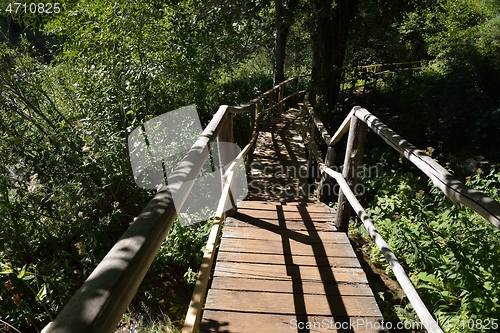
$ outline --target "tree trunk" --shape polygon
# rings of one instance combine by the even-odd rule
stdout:
[[[285,72],[284,68],[286,55],[286,45],[291,26],[293,22],[296,8],[300,2],[297,0],[275,0],[275,11],[276,33],[276,45],[276,58],[274,78],[274,86],[285,80]]]
[[[310,22],[312,51],[312,79],[310,95],[310,101],[321,108],[333,109],[338,99],[339,89],[350,23],[356,12],[357,8],[357,0],[310,0],[311,16]]]
[[[289,27],[284,21],[284,12],[283,4],[281,0],[275,0],[275,4],[276,18],[275,16],[276,24],[276,61],[275,65],[274,86],[280,83],[285,80],[284,69],[284,65],[286,53],[286,41],[288,33]]]

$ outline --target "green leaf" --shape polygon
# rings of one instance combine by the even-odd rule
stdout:
[[[37,294],[36,297],[36,301],[41,301],[47,297],[47,289],[45,284],[44,284]]]
[[[21,271],[18,275],[17,278],[22,279],[26,273],[26,265],[24,265]]]
[[[31,280],[35,278],[35,275],[31,274],[28,272],[22,279],[22,280],[27,281]]]
[[[422,281],[430,282],[435,285],[437,286],[441,284],[439,282],[437,279],[434,275],[425,273],[426,272],[422,272],[416,275],[417,278]]]

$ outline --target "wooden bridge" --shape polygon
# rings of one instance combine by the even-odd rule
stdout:
[[[206,298],[200,332],[255,332],[257,326],[259,332],[287,332],[308,325],[314,325],[325,328],[343,323],[348,324],[350,318],[377,323],[383,319],[367,280],[345,233],[337,231],[333,223],[334,211],[327,206],[316,202],[308,186],[305,149],[302,139],[295,129],[300,125],[301,111],[292,109],[282,116],[275,127],[260,130],[249,179],[251,187],[246,201],[239,203],[236,216],[226,218],[210,289]],[[192,330],[188,318],[185,331]]]
[[[353,190],[357,183],[357,168],[361,162],[368,127],[417,166],[455,203],[461,203],[475,210],[500,229],[500,203],[461,183],[436,162],[406,141],[366,110],[355,106],[332,137],[305,98],[301,105],[297,105],[299,76],[283,82],[244,106],[238,107],[221,106],[209,124],[167,181],[168,185],[151,200],[135,221],[97,267],[54,321],[45,328],[43,332],[113,332],[134,295],[177,215],[172,197],[187,199],[193,183],[188,180],[196,179],[216,140],[232,142],[233,132],[232,115],[249,111],[252,134],[249,142],[239,154],[229,150],[218,151],[226,167],[222,168],[223,189],[182,333],[198,332],[384,332],[383,318],[369,285],[345,233],[352,210],[358,215],[373,240],[383,253],[425,328],[430,332],[443,332],[426,308],[395,256],[376,230],[373,222],[356,199]],[[340,189],[336,211],[317,201],[314,188],[307,182],[314,158],[321,171],[321,181],[316,187],[321,194],[334,178]],[[236,204],[232,192],[237,168],[246,159],[249,176],[249,194],[246,200]],[[335,146],[347,132],[348,138],[342,175],[335,171]],[[325,158],[320,154],[317,145],[322,140],[328,147]],[[285,112],[287,102],[292,107]]]

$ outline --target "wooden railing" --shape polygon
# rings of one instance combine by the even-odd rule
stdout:
[[[99,264],[64,308],[52,322],[44,328],[43,333],[66,332],[76,333],[91,332],[113,332],[134,296],[162,243],[177,216],[176,206],[181,207],[189,194],[194,182],[190,181],[198,177],[216,139],[226,142],[233,142],[233,114],[250,112],[252,135],[247,146],[237,155],[231,151],[220,151],[221,160],[228,162],[222,178],[223,189],[199,273],[183,332],[190,332],[196,328],[207,287],[210,270],[213,262],[220,231],[226,212],[236,209],[231,192],[231,186],[234,182],[236,170],[246,156],[251,157],[255,143],[258,137],[260,120],[265,113],[276,108],[280,114],[284,103],[298,95],[298,81],[300,77],[294,77],[281,83],[243,107],[221,106],[203,132],[167,180],[168,186],[164,186],[150,201],[132,224]],[[292,92],[285,97],[285,88],[288,83],[293,83]],[[172,202],[175,195],[176,203]]]
[[[429,60],[422,60],[420,61],[404,62],[380,64],[376,64],[356,67],[352,73],[348,75],[344,74],[347,78],[341,81],[340,88],[340,92],[349,93],[349,96],[353,94],[354,90],[362,90],[364,94],[367,89],[374,88],[380,80],[397,72],[404,71],[418,71],[428,64]]]
[[[478,191],[467,186],[454,177],[444,168],[424,152],[415,147],[396,133],[368,111],[359,107],[354,107],[342,123],[334,135],[330,136],[323,124],[306,98],[303,104],[303,131],[309,141],[309,160],[308,167],[310,172],[312,158],[315,158],[322,172],[322,182],[327,175],[335,179],[340,187],[339,191],[335,224],[338,229],[347,231],[351,210],[354,210],[364,225],[370,236],[389,263],[399,283],[406,294],[422,323],[429,332],[442,332],[440,327],[425,306],[395,255],[376,229],[373,221],[364,210],[354,194],[354,189],[358,181],[357,176],[357,170],[363,156],[367,130],[368,126],[389,145],[409,160],[429,177],[435,186],[441,190],[454,204],[460,203],[474,210],[490,222],[496,227],[500,229],[500,203]],[[333,170],[335,159],[335,146],[347,132],[348,136],[342,174]],[[316,129],[320,132],[324,142],[328,146],[326,156],[324,160],[315,144],[315,135]],[[305,125],[305,116],[309,114],[312,120],[310,130]]]

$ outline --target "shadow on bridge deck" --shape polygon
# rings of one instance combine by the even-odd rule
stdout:
[[[326,205],[316,202],[312,191],[308,191],[305,149],[301,137],[295,128],[299,126],[300,111],[292,109],[284,115],[275,127],[261,130],[251,167],[251,177],[247,201],[239,202],[237,215],[226,220],[215,267],[211,288],[208,292],[200,332],[270,332],[381,332],[383,318],[366,277],[345,233],[338,232],[333,225],[334,212]]]
[[[249,189],[247,200],[268,200],[286,202],[297,201],[306,202],[314,200],[314,184],[308,186],[308,181],[305,148],[301,135],[296,130],[300,123],[300,110],[290,108],[273,127],[263,127],[258,137],[253,160],[250,170]]]
[[[289,203],[246,201],[241,203],[237,216],[226,220],[211,288],[208,293],[200,332],[336,332],[338,327],[343,332],[379,332],[383,318],[361,267],[345,233],[337,232],[330,221],[332,214],[327,206],[313,203]]]

